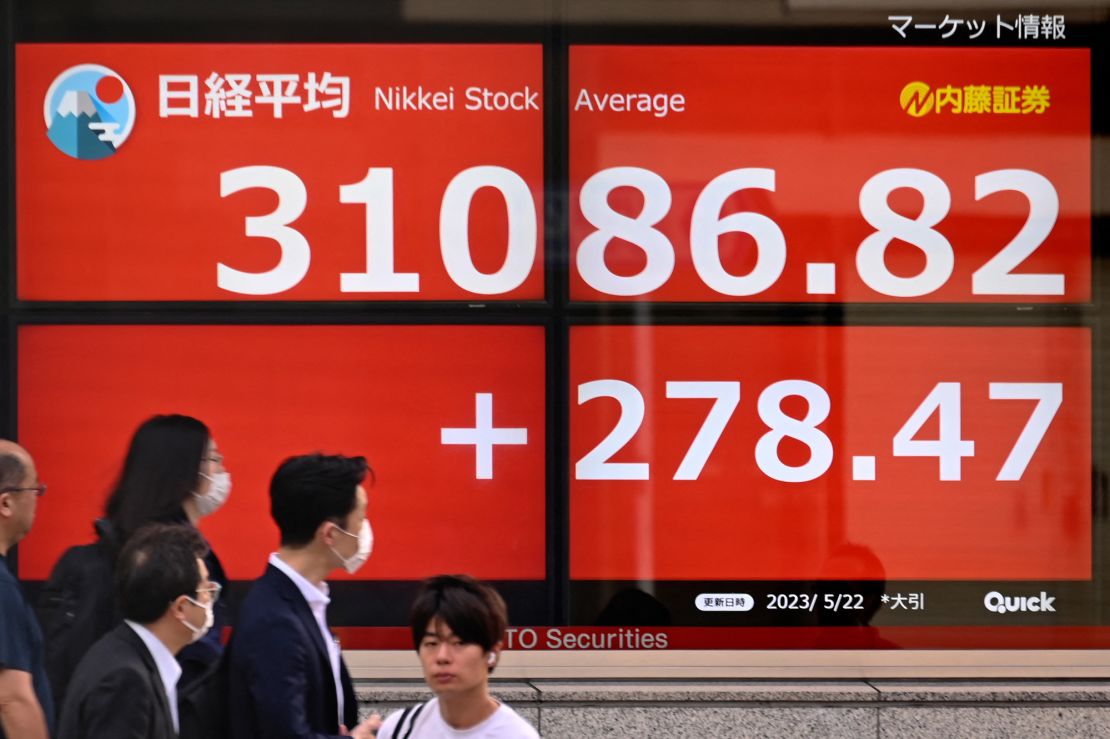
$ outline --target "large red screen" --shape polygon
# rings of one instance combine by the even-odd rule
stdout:
[[[1091,576],[1090,331],[1076,328],[597,327],[573,327],[570,345],[570,571],[573,579],[653,580],[854,579],[862,575],[825,558],[839,543],[850,542],[872,548],[890,580],[1087,579]]]
[[[91,521],[100,513],[135,426],[152,414],[174,412],[194,415],[209,425],[235,483],[228,504],[200,524],[233,579],[250,579],[261,574],[267,554],[277,547],[277,532],[269,517],[268,480],[285,456],[316,451],[365,455],[376,472],[367,512],[375,531],[374,554],[358,579],[419,579],[444,571],[464,571],[490,579],[543,579],[545,575],[545,477],[544,330],[537,327],[417,326],[44,326],[19,329],[19,439],[31,452],[50,491],[40,502],[34,534],[20,544],[20,575],[43,579],[65,547],[92,539]],[[485,438],[502,434],[491,448],[468,443],[466,430],[484,427]]]
[[[571,298],[579,300],[830,302],[1084,302],[1090,300],[1090,56],[1088,50],[693,47],[574,47],[569,52]]]
[[[20,44],[16,51],[16,199],[19,297],[25,300],[450,300],[543,298],[543,100],[541,48],[523,45],[110,45]],[[111,152],[82,125],[88,115],[119,117],[129,135]]]

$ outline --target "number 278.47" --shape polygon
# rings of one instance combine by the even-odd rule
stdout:
[[[826,389],[812,382],[792,379],[775,382],[761,392],[757,402],[759,418],[768,428],[755,445],[755,461],[762,473],[775,480],[791,483],[811,482],[829,470],[834,457],[833,443],[818,426],[827,419],[832,405]],[[891,453],[896,457],[935,457],[938,461],[940,481],[960,481],[962,458],[975,456],[975,441],[961,438],[961,384],[957,382],[938,382],[892,438]],[[609,461],[638,433],[645,416],[644,396],[634,385],[617,379],[599,379],[578,385],[578,405],[604,397],[616,399],[621,407],[618,421],[608,435],[574,465],[576,480],[650,480],[650,463]],[[739,403],[741,384],[736,381],[667,381],[666,397],[670,399],[713,399],[713,404],[674,475],[674,480],[697,480]],[[1020,481],[1063,401],[1063,383],[1027,383],[991,382],[988,391],[991,400],[1033,400],[1037,402],[996,477],[998,481]],[[809,460],[801,465],[786,464],[779,456],[779,443],[788,436],[808,446]],[[790,395],[804,399],[808,407],[804,418],[795,418],[783,412],[782,403]],[[934,413],[939,421],[936,439],[915,438]]]

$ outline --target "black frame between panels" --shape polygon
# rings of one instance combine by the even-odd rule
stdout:
[[[16,365],[15,314],[13,310],[15,286],[14,117],[14,11],[9,2],[5,0],[0,8],[0,28],[4,43],[3,55],[0,59],[0,95],[6,114],[0,117],[0,138],[3,142],[0,161],[4,174],[0,179],[0,197],[4,203],[3,246],[2,262],[5,271],[0,283],[0,347],[4,352],[0,367],[0,432],[7,438],[13,438],[16,431]],[[9,565],[15,572],[18,565],[18,545],[9,552]]]
[[[446,325],[543,325],[546,353],[546,573],[542,598],[530,582],[499,582],[518,624],[555,625],[571,623],[569,561],[569,335],[573,326],[605,324],[702,325],[1021,326],[1083,326],[1092,329],[1092,485],[1094,569],[1099,623],[1110,625],[1110,548],[1105,541],[1110,507],[1105,425],[1110,417],[1110,378],[1104,377],[1110,358],[1106,327],[1110,265],[1096,247],[1110,241],[1110,178],[1095,141],[1110,134],[1110,96],[1096,92],[1110,90],[1110,26],[1104,18],[1069,26],[1069,45],[1092,49],[1092,304],[848,304],[570,303],[569,298],[569,97],[569,50],[573,44],[892,46],[886,8],[877,8],[868,19],[836,24],[820,13],[793,23],[677,25],[578,23],[571,12],[581,0],[519,0],[533,10],[525,22],[419,20],[407,17],[404,0],[368,3],[333,0],[194,0],[188,3],[149,3],[142,0],[0,0],[4,53],[0,66],[0,92],[7,108],[0,121],[2,179],[0,193],[6,205],[3,252],[6,275],[0,282],[0,345],[5,353],[0,366],[0,435],[17,435],[17,332],[20,325],[68,324],[311,325],[342,324]],[[149,302],[21,302],[16,292],[15,251],[14,48],[16,42],[525,43],[542,45],[544,92],[544,301],[526,302]],[[392,606],[355,614],[341,610],[342,596],[336,600],[335,625],[358,622],[367,616],[392,624],[405,623],[405,613]],[[407,603],[416,583],[393,581],[371,583],[383,601]],[[964,41],[942,47],[1004,45]]]
[[[1105,146],[1099,147],[1096,141],[1110,137],[1110,97],[1104,92],[1110,89],[1110,23],[1104,21],[1091,32],[1091,147],[1091,239],[1092,293],[1096,314],[1092,322],[1092,503],[1094,583],[1098,597],[1100,624],[1110,624],[1110,543],[1107,539],[1110,526],[1110,462],[1107,458],[1108,450],[1107,412],[1110,408],[1110,379],[1106,371],[1110,364],[1110,337],[1107,332],[1110,315],[1110,254],[1100,250],[1110,244],[1110,178],[1107,173],[1110,167]]]

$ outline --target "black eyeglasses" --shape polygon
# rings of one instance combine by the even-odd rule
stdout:
[[[0,489],[0,493],[35,492],[36,496],[40,497],[44,495],[47,489],[47,485],[40,483],[39,485],[28,487],[11,487]]]

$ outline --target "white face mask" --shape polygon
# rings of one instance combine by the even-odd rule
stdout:
[[[196,501],[197,512],[202,517],[208,516],[220,508],[228,499],[232,485],[230,473],[221,472],[211,476],[201,473],[199,476],[209,481],[209,490],[204,496],[193,491],[192,495]]]
[[[191,643],[195,642],[202,638],[211,629],[214,624],[214,612],[212,607],[213,603],[201,603],[187,596],[187,600],[194,605],[205,610],[205,621],[203,627],[196,627],[187,620],[182,622],[193,634],[191,639]]]
[[[372,550],[373,542],[373,534],[368,519],[364,519],[358,534],[358,549],[355,554],[350,557],[345,557],[332,547],[331,550],[340,560],[345,570],[349,573],[355,573],[368,559]],[[347,531],[337,525],[336,528],[341,532],[349,536],[357,536]]]

